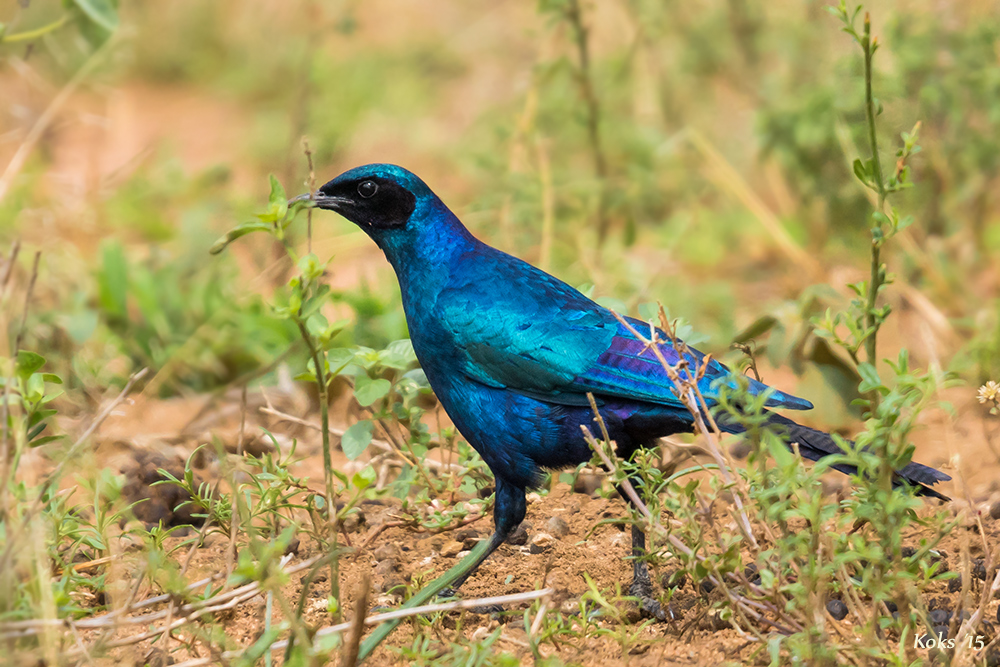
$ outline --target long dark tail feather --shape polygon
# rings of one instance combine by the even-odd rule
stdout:
[[[783,416],[768,412],[768,424],[782,427],[791,441],[798,443],[801,455],[816,462],[827,455],[843,453],[832,437],[827,433],[801,425]],[[949,498],[930,487],[942,481],[951,480],[950,476],[931,467],[916,462],[912,462],[897,472],[894,485],[898,486],[904,482],[915,488],[917,494],[947,501]],[[742,426],[720,420],[719,425],[722,430],[732,433],[742,433],[744,430]],[[844,464],[835,464],[833,468],[846,474],[856,474],[855,467]]]

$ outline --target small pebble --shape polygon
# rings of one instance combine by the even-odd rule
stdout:
[[[536,504],[542,501],[542,498],[540,494],[536,492],[531,492],[526,495],[526,501],[528,505]]]
[[[948,592],[952,593],[959,592],[962,587],[962,582],[961,577],[957,577],[948,581]]]
[[[528,541],[528,535],[527,528],[531,527],[523,521],[515,530],[511,532],[507,539],[507,543],[516,546],[524,546]]]
[[[398,556],[398,547],[393,543],[389,542],[381,545],[373,551],[374,558],[378,561],[394,558]]]
[[[230,537],[218,532],[212,532],[205,537],[201,545],[202,548],[211,548],[217,545],[228,543]]]
[[[986,580],[987,576],[986,568],[984,559],[977,559],[972,564],[972,576],[977,579],[984,581]]]
[[[710,609],[706,615],[707,621],[707,629],[714,631],[719,631],[727,629],[731,627],[729,622],[721,618],[720,610],[716,609]]]
[[[388,558],[378,562],[375,568],[375,574],[379,576],[386,577],[393,575],[400,570],[399,563],[394,559]]]
[[[990,517],[995,520],[1000,519],[1000,501],[995,501],[991,506],[989,512]]]
[[[396,596],[401,596],[405,585],[403,581],[400,577],[394,575],[385,578],[377,587],[378,592],[386,594],[390,593]]]
[[[741,439],[732,445],[729,450],[732,457],[737,460],[744,460],[753,450],[753,443],[748,439]]]
[[[1000,623],[1000,606],[998,606],[996,616],[998,623]]]
[[[749,563],[744,570],[744,575],[749,582],[753,584],[761,584],[761,577],[759,573],[757,565],[754,563]]]
[[[346,532],[351,533],[358,532],[364,528],[366,524],[366,516],[359,508],[344,517],[342,524],[343,528]]]
[[[448,543],[443,546],[440,552],[442,556],[450,558],[454,557],[464,549],[463,543],[456,540]]]
[[[556,541],[556,538],[549,534],[544,532],[539,532],[531,537],[529,548],[529,552],[533,554],[538,554],[549,550]]]
[[[885,603],[886,607],[890,613],[894,613],[898,612],[898,608],[895,602],[890,601],[886,601]]]
[[[699,590],[704,594],[709,594],[715,589],[716,585],[708,579],[702,580],[699,585]]]
[[[843,601],[834,599],[829,601],[826,606],[827,611],[835,620],[840,621],[847,617],[848,609],[846,605]]]
[[[463,544],[463,548],[470,551],[480,540],[480,536],[478,531],[472,528],[466,528],[456,532],[455,539]]]
[[[560,539],[565,538],[569,533],[569,527],[565,520],[557,516],[552,516],[546,523],[546,528],[551,534]]]
[[[614,533],[609,540],[611,547],[615,549],[628,548],[630,543],[630,538],[624,533]]]
[[[939,626],[934,626],[932,629],[933,634],[940,638],[948,638],[948,625],[941,625]]]
[[[573,489],[574,492],[594,497],[601,487],[602,481],[599,476],[590,474],[579,474],[574,482]]]
[[[933,627],[946,625],[950,622],[951,612],[945,609],[937,609],[932,611],[928,615],[928,620]]]
[[[939,596],[929,599],[927,602],[927,607],[928,611],[931,611],[939,609],[943,609],[950,614],[950,608],[949,610],[950,601],[947,597]]]
[[[916,549],[911,547],[901,547],[901,557],[906,558],[913,557],[916,553]]]

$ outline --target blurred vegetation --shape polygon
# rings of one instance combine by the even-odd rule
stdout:
[[[275,171],[285,183],[303,182],[306,168],[299,138],[308,136],[321,181],[358,162],[393,160],[415,169],[486,239],[632,308],[655,299],[692,322],[716,355],[751,334],[772,363],[819,375],[846,406],[844,359],[805,335],[809,319],[850,297],[822,287],[839,267],[864,265],[867,194],[847,168],[865,142],[860,67],[830,27],[821,2],[703,1],[694,6],[636,0],[592,5],[571,0],[545,0],[535,11],[501,6],[484,14],[457,6],[432,19],[385,18],[380,4],[304,2],[293,8],[275,3],[126,4],[119,19],[112,0],[73,3],[35,2],[3,15],[2,77],[13,94],[3,116],[3,155],[12,154],[58,92],[92,59],[100,60],[79,83],[80,90],[48,124],[23,168],[5,178],[0,236],[6,244],[19,237],[46,249],[39,283],[51,308],[35,311],[29,331],[76,389],[119,385],[135,367],[168,368],[159,385],[161,395],[218,387],[273,362],[295,340],[294,331],[267,319],[253,288],[277,285],[289,268],[263,241],[232,259],[206,260],[208,240],[255,207],[265,172]],[[913,178],[924,186],[899,197],[900,211],[915,218],[894,258],[902,280],[925,293],[950,336],[933,353],[978,382],[1000,374],[995,276],[986,270],[1000,253],[995,196],[1000,145],[1000,65],[995,57],[1000,28],[991,2],[949,5],[945,21],[936,10],[885,3],[875,7],[888,54],[876,73],[880,132],[893,136],[921,121],[924,152],[912,159]],[[379,347],[406,334],[392,279],[355,229],[325,215],[316,221],[320,253],[335,258],[329,267],[343,315],[354,319],[343,340]],[[128,129],[112,106],[117,98],[134,115]],[[114,166],[100,158],[101,147],[115,143]],[[823,419],[839,420],[847,413],[829,408]],[[175,113],[155,109],[178,98]]]
[[[395,278],[362,232],[334,215],[315,214],[310,237],[300,218],[273,237],[252,235],[215,258],[207,254],[215,239],[262,208],[269,172],[288,188],[307,188],[306,137],[319,183],[361,162],[392,161],[416,171],[485,240],[551,271],[606,304],[650,318],[661,301],[687,341],[742,368],[751,352],[765,378],[789,368],[778,384],[817,403],[816,423],[845,429],[870,410],[868,442],[898,464],[913,454],[907,438],[917,415],[950,371],[977,386],[1000,375],[1000,1],[881,0],[870,5],[881,51],[872,76],[884,174],[905,173],[918,187],[893,194],[892,205],[873,226],[894,236],[881,257],[895,275],[869,278],[873,217],[885,199],[871,177],[863,61],[819,0],[734,0],[499,3],[279,0],[196,2],[33,0],[0,7],[0,250],[21,242],[21,258],[0,285],[5,390],[16,398],[15,453],[2,478],[25,522],[42,505],[56,529],[32,554],[63,566],[55,600],[40,601],[42,588],[13,577],[5,618],[28,618],[43,601],[62,615],[84,613],[70,593],[97,584],[68,567],[80,552],[93,559],[109,554],[108,531],[126,512],[118,479],[108,473],[84,491],[90,510],[44,486],[34,506],[23,505],[36,489],[10,472],[27,449],[61,439],[60,416],[91,412],[141,368],[151,369],[146,392],[168,398],[275,381],[282,361],[323,392],[348,389],[355,418],[340,444],[352,460],[383,436],[407,456],[390,492],[404,499],[398,520],[417,531],[444,530],[487,513],[489,490],[482,463],[451,429],[426,427],[427,387],[408,344]],[[260,539],[236,573],[282,602],[272,567],[290,541],[294,510],[308,511],[319,539],[374,493],[374,466],[349,476],[328,466],[326,495],[308,491],[281,456],[256,461],[269,477],[257,477],[244,505],[200,488],[190,474],[171,480],[197,498],[201,511]],[[809,552],[830,516],[843,523],[836,553],[905,568],[900,576],[930,580],[923,553],[904,562],[897,528],[912,518],[911,500],[854,497],[889,546],[881,550],[849,536],[842,509],[818,502],[819,472],[779,453],[779,468],[747,472],[764,513],[794,500],[813,530],[788,532],[782,549]],[[503,664],[511,656],[486,654],[497,633],[478,647],[452,645],[447,654],[422,633],[400,654],[420,664]],[[832,562],[815,568],[790,609],[810,614]],[[435,477],[421,463],[435,446],[451,451],[463,475]],[[662,476],[680,516],[696,507],[703,490]],[[166,531],[142,531],[152,565],[164,564]],[[581,617],[589,630],[588,605],[621,614],[593,584]],[[181,598],[186,583],[173,566],[157,584]],[[863,298],[871,294],[895,313],[884,328]],[[860,467],[886,482],[889,469],[853,451]],[[716,576],[742,565],[734,549],[712,564]],[[642,628],[614,629],[626,656]],[[918,124],[922,152],[896,150]],[[298,291],[316,299],[316,313],[290,306]],[[877,600],[898,597],[897,580],[884,578]],[[858,356],[873,325],[882,347]],[[12,536],[3,531],[0,558],[14,560]],[[551,615],[541,634],[563,632],[563,617]],[[763,565],[786,552],[760,554]]]

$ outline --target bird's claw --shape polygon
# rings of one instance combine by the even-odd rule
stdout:
[[[653,618],[661,622],[666,622],[674,619],[673,609],[668,608],[666,611],[660,603],[652,597],[652,586],[648,576],[644,578],[637,577],[631,585],[629,591],[630,595],[638,599],[638,604],[641,616],[647,618]]]
[[[666,622],[673,619],[673,614],[671,609],[669,614],[664,609],[660,602],[650,597],[639,597],[639,606],[642,617],[653,618],[661,622]]]
[[[505,610],[503,606],[499,604],[492,604],[490,605],[481,605],[469,608],[468,611],[474,614],[481,615],[490,615],[503,613]]]

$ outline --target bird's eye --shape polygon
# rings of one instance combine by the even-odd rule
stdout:
[[[374,182],[369,180],[361,182],[358,186],[358,192],[361,197],[365,198],[369,198],[375,195],[378,190],[378,185]]]

